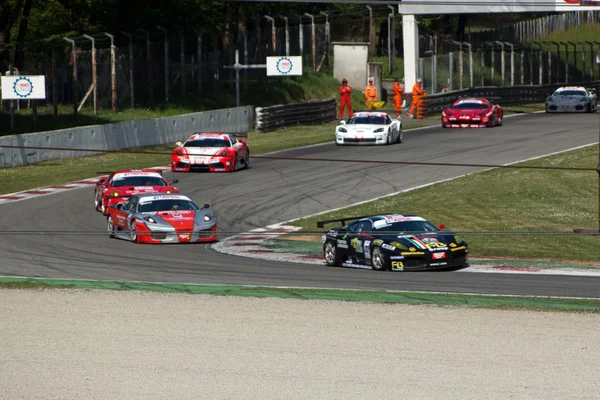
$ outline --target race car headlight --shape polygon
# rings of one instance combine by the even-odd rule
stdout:
[[[147,216],[143,218],[146,221],[152,223],[156,223],[156,220],[149,216]]]
[[[580,102],[588,102],[591,100],[588,98],[582,98],[581,97]]]
[[[464,241],[465,240],[461,237],[457,235],[456,236],[455,234],[454,239],[457,244],[463,243]]]
[[[204,221],[210,221],[212,220],[212,216],[208,214],[207,214],[205,215],[204,216]]]
[[[180,148],[179,148],[175,150],[174,153],[179,156],[185,155],[184,154],[184,150]]]
[[[111,196],[115,197],[119,197],[119,193],[117,192],[113,192],[112,191]]]
[[[405,250],[409,248],[405,245],[399,242],[395,241],[394,241],[390,243],[390,245],[398,249]]]
[[[167,190],[167,192],[165,193],[170,194],[171,192],[171,190]]]
[[[379,133],[384,132],[384,128],[379,128],[375,130],[374,129],[374,133]]]
[[[347,133],[347,129],[342,127],[340,128],[338,128],[338,132]]]
[[[553,102],[553,98],[552,97],[548,97],[546,100],[546,102]]]

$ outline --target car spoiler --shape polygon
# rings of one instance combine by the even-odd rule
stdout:
[[[379,214],[374,214],[362,216],[356,216],[337,219],[318,221],[317,222],[317,227],[320,228],[324,228],[325,225],[328,224],[336,222],[341,222],[343,227],[344,226],[346,225],[346,221],[352,221],[365,218],[383,215],[388,215],[395,214],[397,213],[377,213]]]

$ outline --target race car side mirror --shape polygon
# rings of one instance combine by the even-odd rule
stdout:
[[[106,178],[103,178],[99,179],[96,183],[96,185],[102,185],[106,180]]]
[[[122,210],[123,208],[123,204],[125,203],[116,203],[118,204],[111,206],[118,210]]]
[[[178,179],[174,179],[174,181],[173,179],[171,183],[174,184],[178,183],[179,182]]]
[[[442,230],[445,228],[445,224],[441,223],[443,224],[440,224],[439,229]]]
[[[209,204],[204,204],[203,208],[206,209],[208,209],[210,207]]]
[[[181,147],[183,147],[183,143],[181,142],[176,142],[176,146]]]
[[[346,122],[342,120],[342,121],[339,122],[341,126],[342,125],[346,125]]]

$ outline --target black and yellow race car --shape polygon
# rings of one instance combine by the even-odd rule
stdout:
[[[327,265],[387,271],[403,271],[445,269],[468,267],[468,245],[461,237],[452,232],[443,231],[443,224],[438,228],[423,218],[413,214],[392,214],[388,215],[380,215],[353,217],[316,222],[319,229],[330,223],[341,222],[342,227],[330,229],[322,236],[323,256]],[[345,221],[352,221],[348,225]]]

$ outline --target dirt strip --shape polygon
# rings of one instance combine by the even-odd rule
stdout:
[[[533,312],[346,302],[273,299],[91,290],[2,290],[0,299],[0,399],[388,399],[408,398],[413,399],[597,399],[600,392],[598,373],[600,369],[600,316],[596,314]]]

